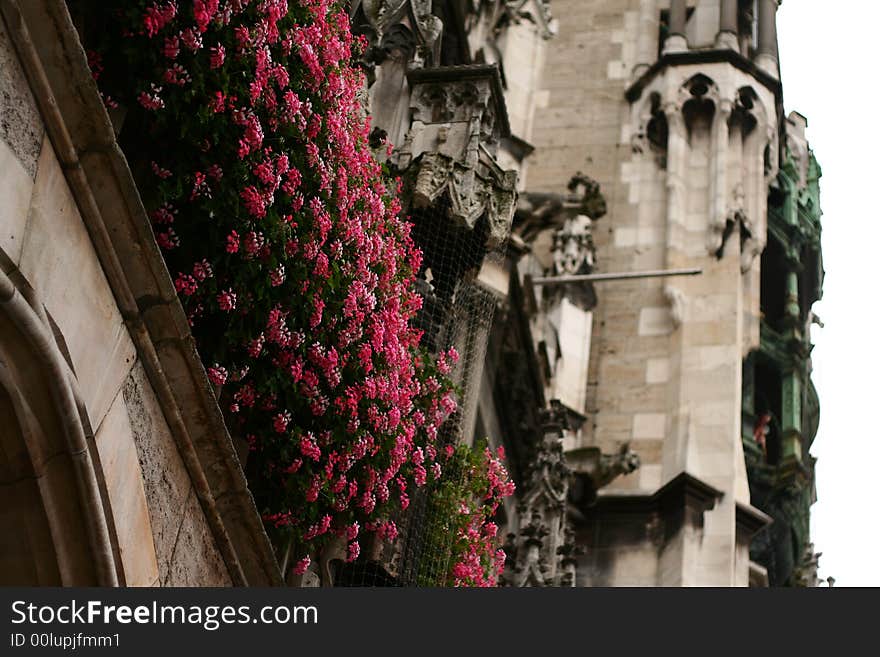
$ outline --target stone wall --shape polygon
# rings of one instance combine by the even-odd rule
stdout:
[[[128,585],[229,585],[233,580],[168,424],[163,406],[147,377],[131,335],[68,182],[68,173],[61,165],[6,25],[0,20],[0,263],[5,279],[15,282],[14,298],[26,297],[44,330],[58,350],[75,396],[81,403],[80,420],[90,453],[69,456],[90,461],[103,508],[86,509],[85,501],[78,505],[86,516],[103,516],[112,548],[117,583]],[[43,490],[51,484],[49,465],[31,458],[32,464],[12,463],[8,455],[0,465],[0,490],[16,485],[12,475],[23,467],[40,484],[30,495],[44,497],[28,501],[44,511],[51,525],[58,511]],[[0,408],[2,427],[20,426],[21,436],[4,435],[5,444],[34,452],[29,424],[47,426],[41,414],[21,409],[39,409],[44,401],[31,396],[14,408]],[[21,580],[15,572],[28,551],[14,551],[3,541],[0,557],[0,578],[4,582]],[[60,575],[38,574],[31,583],[88,583],[90,575],[67,572],[62,564]],[[66,546],[55,543],[54,554],[64,563]],[[42,363],[32,362],[31,377],[43,376]],[[7,393],[17,398],[27,387],[19,385]],[[5,346],[22,356],[22,348],[9,340]],[[76,486],[60,494],[77,500]],[[32,549],[43,549],[35,538]],[[13,520],[4,515],[3,525]]]

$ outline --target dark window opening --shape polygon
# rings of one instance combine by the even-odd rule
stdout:
[[[800,275],[798,284],[799,300],[800,320],[802,324],[806,322],[813,303],[819,297],[819,287],[817,270],[818,266],[818,256],[815,249],[807,247],[802,249],[800,260],[803,266],[803,270]]]
[[[778,367],[763,359],[757,362],[755,369],[755,411],[756,423],[760,422],[762,416],[769,416],[766,423],[767,429],[765,444],[765,451],[767,463],[771,465],[778,464],[781,454],[781,442],[782,392],[782,379]]]
[[[761,311],[764,321],[773,329],[778,331],[782,329],[782,321],[784,317],[785,309],[787,273],[784,254],[781,247],[771,235],[761,258]]]

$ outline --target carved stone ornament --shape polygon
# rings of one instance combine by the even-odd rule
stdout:
[[[596,502],[598,491],[609,484],[619,476],[630,474],[639,468],[641,464],[641,459],[630,447],[629,443],[624,443],[615,454],[603,454],[599,447],[594,446],[577,449],[569,453],[569,460],[573,469],[576,473],[571,496],[572,502],[581,508],[590,507]]]
[[[441,154],[424,154],[412,165],[417,171],[412,192],[412,203],[414,208],[426,208],[432,206],[441,196],[446,195],[449,201],[447,213],[450,219],[473,230],[480,217],[487,216],[488,232],[487,248],[494,248],[502,244],[508,236],[516,203],[516,172],[498,172],[488,167],[488,175],[483,175]]]
[[[592,221],[585,215],[579,215],[566,220],[562,227],[554,234],[552,248],[554,267],[554,274],[559,275],[572,274],[586,274],[592,271],[595,261],[595,248],[591,231]]]
[[[558,22],[552,18],[549,0],[472,0],[474,14],[481,17],[486,16],[491,27],[491,34],[496,35],[502,33],[509,25],[527,21],[535,24],[542,38],[549,39],[555,36],[558,31]]]
[[[525,492],[518,506],[520,525],[518,532],[509,534],[504,547],[507,558],[507,566],[501,580],[502,585],[520,587],[574,586],[577,549],[567,522],[567,500],[572,473],[566,462],[562,447],[562,431],[566,424],[565,410],[554,406],[544,413],[544,436],[538,448]]]
[[[443,30],[442,20],[432,14],[432,0],[352,0],[350,11],[353,33],[365,35],[370,44],[363,62],[368,67],[380,64],[396,49],[406,52],[412,69],[439,61],[440,38]]]
[[[516,206],[516,172],[502,170],[494,156],[501,137],[508,136],[509,131],[498,69],[494,66],[481,65],[424,69],[410,73],[412,125],[401,147],[392,158],[410,185],[410,202],[414,208],[428,208],[439,204],[445,197],[448,217],[459,225],[473,229],[484,216],[488,229],[487,248],[496,248],[507,239]]]

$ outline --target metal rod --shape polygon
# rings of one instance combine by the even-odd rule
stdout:
[[[580,275],[565,275],[550,277],[537,277],[532,279],[531,284],[549,286],[573,283],[652,278],[679,276],[690,276],[702,274],[702,269],[694,268],[687,269],[657,270],[637,272],[628,272]]]

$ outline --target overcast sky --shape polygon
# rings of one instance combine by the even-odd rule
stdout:
[[[880,110],[880,86],[878,82],[880,3],[875,0],[784,0],[778,14],[780,54],[786,111],[798,110],[809,119],[807,136],[822,167],[823,246],[826,275],[823,299],[813,307],[826,326],[814,329],[814,379],[821,403],[821,422],[812,453],[818,458],[817,473],[818,503],[813,507],[812,538],[820,557],[820,577],[834,576],[837,586],[880,586],[880,431],[877,419],[880,410],[880,301],[876,292],[880,254],[880,205],[873,195],[880,192],[880,168],[873,161],[880,152],[880,134],[874,120]]]

